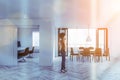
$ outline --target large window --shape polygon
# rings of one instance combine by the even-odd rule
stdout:
[[[86,39],[88,35],[88,29],[68,29],[68,46],[71,47],[81,47],[79,46],[85,47],[89,47],[90,46],[95,47],[96,45],[96,29],[90,29],[89,32],[90,38],[93,39],[89,42],[86,42]]]
[[[32,35],[32,44],[33,46],[37,46],[38,48],[39,44],[39,32],[35,31],[37,32],[33,32]]]

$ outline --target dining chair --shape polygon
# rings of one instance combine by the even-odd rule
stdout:
[[[110,61],[110,57],[109,48],[106,48],[105,53],[102,55],[107,58],[105,59]]]
[[[95,51],[94,48],[95,47],[89,46],[91,47],[87,47],[90,49],[91,59],[94,60],[94,56],[93,56]]]
[[[73,48],[71,46],[70,51],[70,60],[74,61],[73,60],[74,56],[75,56],[77,61],[78,61],[79,55],[79,53],[75,53]]]
[[[84,48],[85,47],[79,47],[80,54],[83,54]]]
[[[82,54],[80,55],[82,55],[81,60],[81,61],[85,62],[86,61],[90,61],[91,63],[91,58],[90,49],[88,48],[84,48],[84,50]]]
[[[101,61],[102,63],[102,52],[101,48],[96,48],[93,56],[94,56],[94,61],[96,62],[100,62]]]

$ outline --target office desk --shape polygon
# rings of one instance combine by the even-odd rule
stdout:
[[[25,47],[18,47],[17,50],[18,52],[26,50],[25,49]]]

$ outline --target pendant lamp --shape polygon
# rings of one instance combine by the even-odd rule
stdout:
[[[86,40],[86,42],[91,42],[92,41],[89,33],[89,25],[88,27],[88,34]]]

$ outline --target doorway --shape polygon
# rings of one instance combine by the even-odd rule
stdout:
[[[106,49],[109,48],[108,45],[108,29],[106,28],[97,28],[96,31],[96,46],[97,48],[101,48],[102,49],[102,53],[105,53]]]
[[[33,53],[29,54],[26,55],[21,57],[21,58],[18,59],[18,61],[23,61],[23,57],[26,61],[26,62],[33,61],[39,63],[39,51],[40,53],[39,49],[40,35],[39,26],[37,25],[32,25],[27,28],[21,27],[17,29],[18,33],[17,36],[17,40],[20,41],[21,45],[19,48],[20,49],[19,52],[24,52],[24,51],[28,46],[30,51],[31,51],[34,46],[34,50]]]
[[[66,46],[67,56],[71,55],[70,54],[70,48],[73,47],[75,52],[77,52],[80,46],[81,47],[93,47],[95,51],[95,48],[99,48],[98,47],[102,49],[102,53],[104,53],[104,52],[108,47],[108,29],[106,28],[90,28],[89,31],[89,35],[91,39],[91,41],[86,41],[86,39],[88,35],[88,29],[80,29],[68,28],[70,29],[66,28],[58,28],[58,37],[60,33],[60,32],[64,32],[66,35]],[[60,56],[60,49],[59,40],[59,36],[58,38],[58,56]]]

